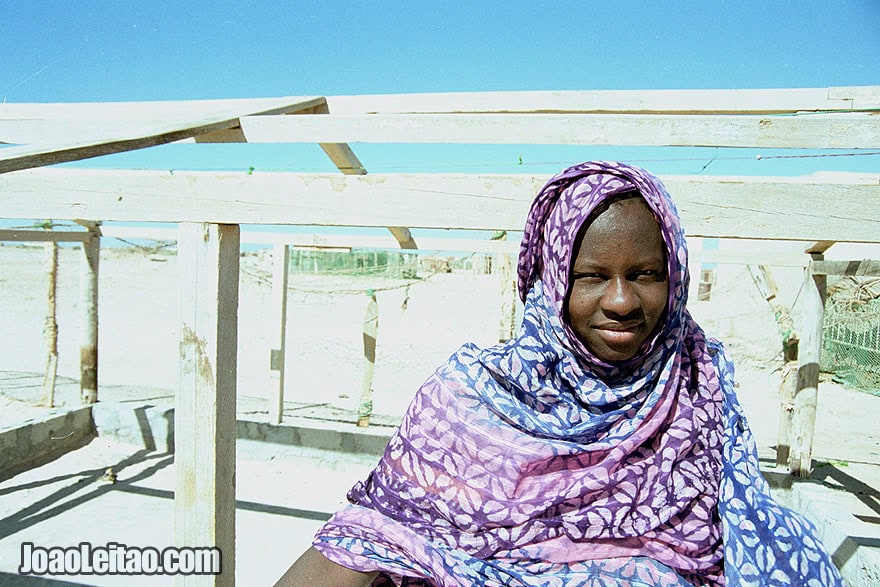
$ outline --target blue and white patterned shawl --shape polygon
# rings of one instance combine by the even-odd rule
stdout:
[[[755,444],[735,394],[733,367],[720,343],[708,339],[687,312],[687,250],[675,207],[659,180],[641,169],[617,163],[587,163],[568,169],[551,180],[535,201],[527,224],[520,260],[520,284],[526,294],[522,333],[515,340],[485,350],[465,344],[419,390],[377,468],[348,494],[351,505],[337,513],[316,535],[314,546],[331,560],[355,570],[383,572],[374,584],[539,586],[782,585],[836,586],[843,582],[807,520],[775,503],[759,470]],[[668,253],[670,293],[664,325],[633,359],[618,365],[603,364],[584,347],[561,318],[577,232],[592,210],[611,195],[635,188],[647,202],[660,226]]]

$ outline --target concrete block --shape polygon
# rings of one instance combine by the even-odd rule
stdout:
[[[91,418],[91,406],[85,406],[65,412],[51,414],[39,419],[32,420],[20,426],[0,431],[0,482],[24,471],[47,463],[72,450],[82,447],[94,438],[95,433]]]
[[[142,447],[147,450],[168,453],[174,453],[174,408],[167,406],[137,405],[121,402],[99,402],[93,405],[92,415],[98,436],[112,438],[120,442]]]

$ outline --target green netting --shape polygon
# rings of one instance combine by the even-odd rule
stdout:
[[[880,396],[880,278],[854,278],[846,277],[834,282],[828,289],[823,331],[822,370],[833,374],[835,378],[847,385]]]
[[[410,278],[415,277],[416,270],[415,260],[412,254],[399,253],[391,251],[371,250],[361,250],[348,252],[332,251],[300,250],[294,249],[291,253],[290,264],[291,270],[296,273],[321,273],[337,275],[381,275],[386,277],[403,278]]]

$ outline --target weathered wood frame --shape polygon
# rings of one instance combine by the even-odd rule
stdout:
[[[236,336],[232,282],[238,278],[238,257],[232,253],[241,223],[388,226],[400,246],[415,247],[407,227],[520,230],[529,201],[546,178],[528,176],[368,175],[347,143],[352,141],[725,146],[791,148],[880,148],[880,86],[778,90],[726,90],[590,92],[544,92],[317,97],[177,103],[5,105],[0,123],[0,141],[23,144],[0,150],[0,195],[3,199],[3,217],[77,219],[95,222],[119,220],[191,223],[205,238],[194,238],[190,229],[180,241],[180,256],[200,259],[194,273],[211,285],[200,289],[184,282],[183,312],[196,312],[194,332],[182,327],[182,349],[188,339],[207,341],[188,349],[184,362],[207,360],[210,367],[193,383],[184,364],[178,400],[182,406],[208,398],[207,405],[178,414],[179,426],[193,430],[191,435],[177,434],[180,454],[208,448],[210,459],[204,463],[180,461],[177,516],[183,519],[176,539],[182,546],[211,540],[227,549],[224,559],[234,558],[234,488],[220,478],[234,478],[234,381],[217,373],[218,361],[235,362],[227,350]],[[825,175],[800,178],[663,178],[679,203],[684,223],[695,236],[778,240],[880,242],[879,176]],[[177,141],[317,142],[344,175],[175,173],[121,171],[33,170],[29,168]],[[817,386],[818,336],[808,343],[797,405],[803,406],[802,435],[792,451],[791,471],[808,472]],[[212,487],[209,499],[185,493],[187,475],[197,475]],[[839,270],[814,256],[808,283],[815,284],[814,276]],[[229,584],[234,580],[227,571],[222,577],[193,577],[185,582]],[[813,303],[809,327],[821,329],[821,303]],[[808,295],[821,301],[819,288],[811,285]]]

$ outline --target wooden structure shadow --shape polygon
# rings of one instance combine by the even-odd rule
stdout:
[[[215,545],[224,551],[224,573],[216,577],[187,577],[184,583],[229,585],[234,582],[235,387],[240,224],[368,226],[388,227],[400,247],[416,248],[409,227],[520,231],[530,202],[548,177],[525,175],[432,174],[368,175],[348,144],[357,142],[406,143],[559,144],[878,149],[880,144],[880,86],[865,87],[763,90],[595,91],[309,97],[244,100],[99,104],[4,104],[0,119],[0,142],[18,145],[0,149],[0,194],[4,218],[80,220],[94,232],[102,221],[176,222],[184,279],[181,304],[181,381],[177,396],[176,542],[180,545]],[[837,266],[821,256],[835,242],[880,243],[880,174],[820,174],[796,177],[663,176],[675,198],[689,236],[804,241],[809,284],[791,436],[790,471],[802,475],[809,472],[817,398],[824,275],[842,273],[879,274],[877,262]],[[317,142],[343,174],[197,172],[169,172],[40,167],[183,140],[201,142]],[[4,231],[0,239],[57,238],[41,234]]]

